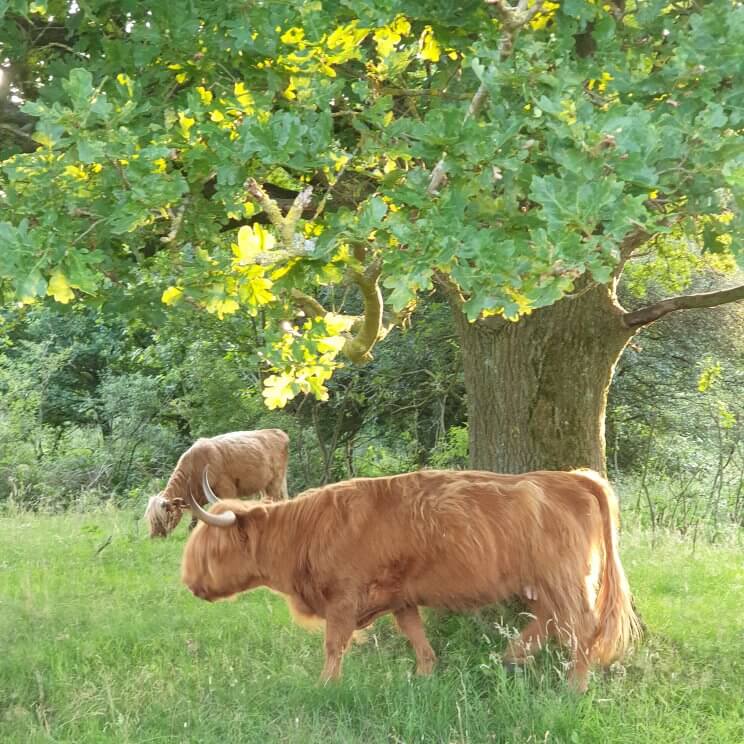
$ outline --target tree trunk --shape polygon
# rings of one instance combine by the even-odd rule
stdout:
[[[539,469],[569,469],[586,466],[605,474],[604,424],[607,394],[615,364],[633,332],[622,321],[623,311],[609,286],[599,285],[584,290],[549,307],[540,309],[514,323],[491,317],[470,324],[455,303],[453,308],[462,351],[469,418],[470,463],[473,468],[515,473]]]

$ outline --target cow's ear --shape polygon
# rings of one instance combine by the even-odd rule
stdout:
[[[252,531],[261,530],[267,519],[268,515],[268,509],[261,503],[256,503],[251,508],[244,511],[242,510],[237,513],[238,521],[243,527]]]
[[[184,510],[189,508],[188,505],[184,499],[176,497],[170,501],[170,503],[174,509]]]

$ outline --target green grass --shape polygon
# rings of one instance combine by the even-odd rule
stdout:
[[[427,628],[441,661],[431,679],[414,677],[412,652],[387,621],[378,622],[369,642],[348,652],[342,682],[324,688],[316,684],[322,661],[322,639],[293,626],[281,599],[259,590],[231,602],[209,604],[195,599],[179,584],[179,564],[186,528],[167,541],[148,541],[136,514],[112,511],[58,516],[23,515],[0,519],[0,742],[259,742],[335,743],[492,742],[744,743],[744,552],[737,546],[711,547],[664,538],[654,548],[644,533],[623,536],[624,562],[649,634],[640,651],[625,666],[594,676],[587,696],[574,697],[564,683],[560,654],[546,654],[526,672],[505,675],[498,660],[505,642],[496,610],[474,616],[428,614]],[[110,534],[112,542],[96,554]]]

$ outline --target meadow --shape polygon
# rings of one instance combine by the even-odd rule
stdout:
[[[735,536],[718,546],[657,534],[632,529],[622,537],[623,559],[648,634],[634,656],[605,673],[594,673],[588,694],[576,697],[566,686],[562,654],[548,650],[524,671],[504,672],[499,657],[516,618],[514,611],[496,609],[465,616],[428,612],[427,629],[440,661],[432,678],[415,677],[412,651],[387,620],[377,621],[366,644],[353,647],[346,656],[343,681],[325,687],[317,684],[323,656],[321,638],[292,625],[282,599],[262,589],[232,601],[210,604],[195,600],[179,583],[180,557],[187,530],[183,524],[169,540],[149,541],[139,514],[110,507],[91,512],[42,515],[22,512],[0,518],[0,742],[273,742],[368,744],[375,742],[405,743],[526,742],[666,742],[742,744],[744,737],[744,551]]]

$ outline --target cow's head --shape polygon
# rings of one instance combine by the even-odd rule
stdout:
[[[200,522],[190,536],[185,546],[182,563],[182,581],[194,595],[208,601],[222,599],[256,587],[264,583],[264,577],[257,559],[257,546],[267,515],[267,507],[258,502],[231,500],[220,501],[214,494],[209,486],[205,472],[203,482],[204,491],[212,506],[210,511],[204,510],[188,493],[188,502],[193,514]]]
[[[175,498],[171,500],[164,498],[162,491],[160,493],[150,498],[144,516],[148,523],[150,537],[165,537],[176,528],[181,519],[183,512],[188,506],[182,498]]]

